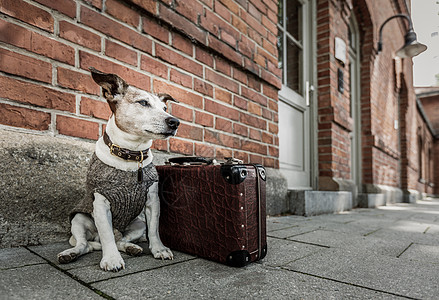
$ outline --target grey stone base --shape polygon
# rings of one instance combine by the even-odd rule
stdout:
[[[327,191],[290,191],[290,204],[291,212],[297,215],[309,216],[314,215],[333,213],[336,213],[352,209],[352,193],[344,191],[335,192]]]
[[[344,191],[351,192],[352,196],[352,205],[353,207],[357,207],[357,201],[358,189],[356,184],[352,181],[339,178],[322,176],[320,177],[319,178],[319,186],[318,190],[321,191]]]
[[[266,168],[267,179],[266,184],[266,207],[268,215],[278,215],[284,213],[289,212],[289,201],[288,194],[287,181],[278,169]]]
[[[358,207],[363,208],[375,208],[379,206],[383,206],[387,204],[386,203],[385,194],[359,194],[358,197]]]
[[[406,203],[416,203],[417,200],[421,200],[423,197],[423,195],[417,191],[415,190],[404,190],[403,193],[403,202]]]
[[[364,186],[363,184],[363,193],[366,194],[383,194],[385,199],[385,204],[399,203],[403,202],[403,191],[399,188],[382,185],[365,184]]]
[[[416,191],[412,191],[408,192],[395,187],[386,186],[382,185],[376,185],[368,184],[363,186],[363,193],[359,195],[358,207],[369,208],[374,208],[379,206],[383,206],[389,204],[399,203],[403,202],[410,203],[416,202],[416,197],[420,194]]]
[[[0,247],[6,247],[22,245],[32,245],[66,239],[70,230],[68,222],[68,213],[83,195],[86,169],[94,147],[94,143],[81,141],[70,138],[55,137],[46,135],[38,135],[0,129],[0,221]]]

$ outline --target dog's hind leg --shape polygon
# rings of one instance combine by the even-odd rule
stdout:
[[[86,240],[96,234],[96,228],[92,220],[89,216],[79,213],[73,217],[71,224],[71,228],[72,236],[69,242],[74,247],[66,250],[58,254],[58,261],[63,264],[71,262],[76,260],[80,256],[94,250],[93,244],[99,244],[97,243],[92,243]]]
[[[134,220],[133,220],[123,233],[123,238],[116,242],[118,250],[126,253],[132,256],[136,256],[140,255],[143,251],[142,247],[130,242],[139,240],[144,234],[146,229],[146,224],[138,217]]]

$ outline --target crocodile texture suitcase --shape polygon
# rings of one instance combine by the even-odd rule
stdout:
[[[160,225],[159,229],[162,242],[169,248],[233,266],[242,267],[249,263],[264,258],[267,252],[266,231],[266,197],[265,184],[266,178],[264,166],[258,165],[244,164],[231,160],[221,165],[212,164],[212,160],[198,157],[183,157],[170,159],[170,164],[156,167],[159,174],[159,193],[161,205]]]

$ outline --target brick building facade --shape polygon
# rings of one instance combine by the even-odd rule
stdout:
[[[95,140],[102,134],[104,125],[110,114],[110,110],[100,97],[100,88],[90,79],[88,68],[94,67],[105,72],[117,73],[130,84],[152,92],[169,92],[182,103],[170,106],[170,111],[183,121],[177,137],[154,145],[155,149],[188,155],[216,156],[220,158],[232,156],[274,167],[278,164],[276,139],[277,127],[276,91],[280,83],[276,62],[276,2],[256,3],[264,13],[251,4],[248,11],[239,4],[231,1],[218,2],[213,5],[213,1],[106,1],[22,1],[4,0],[2,4],[1,34],[2,48],[1,58],[2,85],[7,87],[0,96],[9,100],[2,104],[3,124],[51,133]]]
[[[153,146],[158,157],[170,155],[199,155],[219,158],[234,157],[249,162],[263,164],[268,170],[268,213],[273,214],[284,212],[309,214],[329,211],[306,211],[307,201],[321,202],[331,209],[341,204],[344,209],[376,203],[415,199],[417,193],[438,193],[439,177],[434,163],[438,145],[417,108],[413,86],[411,59],[399,59],[393,54],[404,42],[405,24],[401,19],[390,22],[383,31],[384,50],[377,54],[378,27],[389,17],[399,13],[409,13],[406,0],[381,0],[378,8],[375,0],[248,0],[0,0],[0,119],[5,161],[14,161],[3,170],[12,177],[23,168],[38,170],[24,185],[31,189],[49,170],[40,167],[53,162],[64,174],[49,177],[46,188],[37,189],[30,203],[43,208],[41,212],[22,209],[38,223],[46,223],[49,213],[65,231],[64,216],[71,205],[68,201],[59,212],[49,211],[47,206],[79,198],[81,177],[70,176],[65,166],[69,160],[80,161],[103,132],[110,112],[98,86],[91,80],[88,67],[120,75],[130,84],[154,93],[167,92],[181,102],[169,104],[169,111],[182,121],[177,136],[166,141],[156,141]],[[22,188],[4,180],[3,185],[8,187],[1,196],[1,202],[12,206]],[[5,211],[0,220],[11,234],[24,223],[12,220]],[[423,141],[437,148],[419,156],[418,139],[422,131]],[[61,177],[77,183],[68,197],[59,183]],[[419,180],[419,159],[429,166],[428,181]],[[25,243],[45,241],[28,234]],[[55,145],[49,154],[42,145]],[[70,148],[73,144],[85,151],[79,153]],[[68,152],[70,159],[60,160]]]
[[[319,147],[325,147],[319,154],[320,189],[347,189],[359,194],[366,200],[376,193],[385,193],[388,201],[401,201],[401,192],[403,175],[400,160],[404,147],[404,137],[399,142],[399,134],[404,135],[404,115],[416,112],[415,107],[401,106],[407,108],[409,112],[399,111],[400,102],[415,103],[415,95],[412,86],[412,60],[395,58],[395,52],[404,44],[405,24],[402,20],[396,20],[387,24],[383,31],[384,51],[378,54],[376,47],[379,27],[388,18],[399,13],[409,13],[404,1],[389,1],[381,2],[378,10],[374,1],[319,1],[322,5],[319,10],[326,24],[325,29],[319,29],[322,23],[318,22],[318,30],[333,33],[325,36],[325,40],[317,41],[329,46],[329,50],[322,47],[318,56],[326,56],[324,68],[319,68],[319,94]],[[345,64],[334,58],[334,37],[340,37],[346,44],[357,43],[354,47],[360,57],[355,68],[359,69],[358,81],[350,84],[349,80],[354,80],[353,75],[350,71],[352,57],[348,57]],[[338,91],[337,70],[341,70],[347,82],[347,89],[343,92]],[[358,204],[361,197],[354,198],[354,205]],[[352,155],[356,155],[356,161],[349,160]],[[358,89],[354,93],[349,89]],[[354,134],[356,142],[351,138]],[[332,180],[340,184],[334,185]]]
[[[318,1],[317,16],[317,37],[322,36],[322,39],[317,38],[318,73],[319,159],[319,177],[320,189],[336,190],[341,189],[353,190],[354,205],[369,206],[377,192],[385,195],[384,201],[412,201],[424,194],[437,194],[433,188],[438,182],[439,178],[433,174],[436,152],[434,151],[435,139],[428,127],[428,118],[423,118],[417,107],[412,75],[412,63],[410,58],[401,59],[395,56],[395,52],[404,44],[404,37],[407,23],[402,20],[395,20],[387,24],[383,31],[384,52],[377,53],[378,28],[390,17],[397,14],[409,14],[410,1],[380,1],[379,10],[375,1]],[[348,90],[341,93],[337,88],[337,70],[342,70],[344,78],[355,79],[351,71],[353,58],[350,54],[345,64],[334,58],[335,51],[333,42],[336,37],[341,37],[348,45],[353,43],[360,56],[358,82],[347,84]],[[360,94],[358,103],[352,105],[352,101],[357,101],[352,90],[356,84]],[[439,103],[431,101],[431,107],[439,107]],[[352,135],[361,140],[357,143],[352,139]],[[352,151],[356,146],[358,152]],[[353,162],[352,155],[356,157]]]
[[[417,186],[416,190],[428,195],[439,195],[439,167],[439,154],[439,87],[434,87],[416,88],[418,115],[417,119],[418,129],[418,143],[417,147],[419,150],[417,160],[414,159],[413,163],[417,163],[416,167],[418,176]]]

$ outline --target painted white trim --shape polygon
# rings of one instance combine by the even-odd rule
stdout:
[[[309,190],[317,187],[316,173],[318,175],[318,163],[314,162],[317,158],[317,135],[311,132],[316,126],[316,111],[314,105],[317,93],[310,93],[310,107],[306,105],[305,85],[308,81],[312,86],[316,79],[316,56],[315,51],[316,42],[315,19],[316,11],[315,0],[298,0],[302,4],[301,33],[302,37],[302,42],[295,41],[286,31],[286,8],[287,0],[282,0],[283,8],[283,26],[278,25],[279,31],[284,45],[282,54],[283,60],[283,69],[284,81],[281,89],[279,92],[279,101],[294,108],[303,114],[303,127],[305,132],[303,134],[303,172],[297,170],[295,175],[288,173],[290,168],[287,164],[280,162],[280,171],[285,170],[284,175],[290,177],[289,189],[302,190]],[[299,93],[286,86],[287,65],[286,56],[287,52],[286,43],[288,39],[298,42],[301,48],[301,67],[299,75],[300,80],[299,84],[301,88]],[[292,178],[298,178],[297,185],[291,186]]]
[[[350,135],[351,143],[353,139],[354,145],[351,145],[351,179],[355,184],[359,193],[361,192],[362,186],[362,171],[361,128],[361,89],[360,84],[361,80],[360,61],[360,51],[359,28],[354,15],[352,13],[350,20],[349,28],[353,36],[356,49],[354,51],[349,44],[349,60],[354,70],[354,76],[353,80],[351,72],[350,74],[351,103],[351,116],[353,120],[354,127]]]

